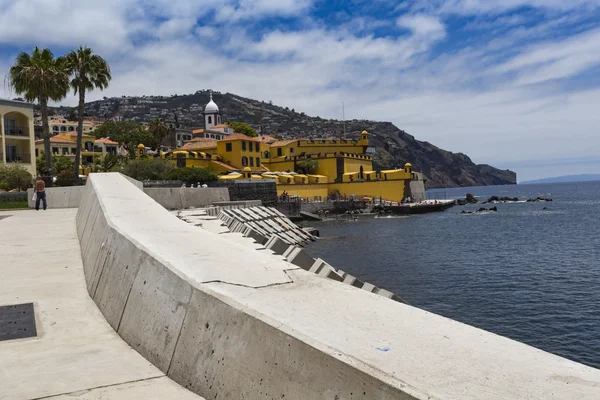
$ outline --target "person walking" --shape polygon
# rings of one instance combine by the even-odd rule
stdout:
[[[36,210],[39,210],[40,200],[44,201],[43,202],[43,210],[46,210],[47,206],[47,203],[45,189],[45,183],[39,176],[35,183],[34,187],[34,191],[36,196],[36,204],[35,206]]]

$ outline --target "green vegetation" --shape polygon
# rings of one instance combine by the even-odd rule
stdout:
[[[23,209],[28,209],[28,204],[27,200],[18,200],[14,201],[0,201],[0,210],[4,210]]]
[[[169,170],[175,169],[175,166],[169,161],[158,158],[151,159],[141,159],[131,160],[124,166],[123,173],[137,180],[143,181],[148,180],[161,180]]]
[[[21,165],[14,163],[10,163],[8,164],[0,164],[0,189],[8,191],[16,189],[20,191],[25,190],[33,183],[33,176]]]
[[[117,122],[111,121],[106,121],[91,133],[97,138],[107,137],[123,146],[128,153],[130,159],[135,159],[138,144],[151,145],[156,142],[153,135],[139,124],[131,121],[121,121]]]
[[[165,124],[164,119],[156,119],[151,121],[150,121],[148,129],[153,138],[153,142],[148,144],[154,149],[158,150],[165,136],[169,134],[170,130]]]
[[[7,78],[9,85],[18,95],[22,95],[26,101],[31,102],[37,101],[40,107],[45,154],[45,166],[48,171],[52,172],[52,161],[50,155],[50,134],[48,120],[48,100],[59,101],[66,96],[69,85],[68,74],[65,65],[65,59],[61,57],[55,58],[51,50],[46,48],[41,50],[36,46],[31,55],[25,52],[19,53],[14,64],[10,69]]]
[[[84,115],[85,95],[87,90],[102,89],[106,88],[111,78],[110,68],[106,61],[101,57],[93,53],[89,47],[80,46],[76,51],[72,51],[64,57],[66,71],[72,78],[70,84],[76,95],[79,94],[78,113],[77,145],[75,161],[72,166],[73,176],[75,180],[79,180],[79,167],[81,163],[81,153]]]
[[[127,163],[127,158],[124,156],[113,154],[106,154],[103,158],[99,156],[94,158],[94,162],[91,167],[94,172],[111,172],[120,170],[122,166]]]
[[[307,158],[299,161],[296,164],[297,171],[298,173],[307,174],[312,174],[315,172],[319,165],[318,161],[311,159]]]
[[[163,175],[163,179],[170,180],[180,180],[188,184],[192,184],[196,185],[197,183],[204,184],[218,179],[217,174],[213,171],[209,169],[205,168],[193,168],[188,167],[184,168],[177,168],[169,170]]]
[[[257,137],[258,133],[251,127],[247,124],[246,123],[238,122],[233,121],[228,123],[229,127],[233,129],[235,131],[233,132],[238,132],[250,137]]]

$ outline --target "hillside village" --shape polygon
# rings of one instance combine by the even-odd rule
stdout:
[[[465,154],[448,152],[429,143],[416,140],[413,136],[390,123],[356,119],[344,121],[309,116],[302,112],[263,101],[254,100],[229,93],[213,92],[214,101],[218,104],[221,111],[223,122],[235,121],[245,122],[262,134],[284,139],[301,138],[344,137],[344,127],[348,138],[357,138],[362,130],[369,130],[372,145],[377,149],[373,159],[376,169],[395,168],[411,161],[415,168],[426,175],[428,187],[447,187],[504,184],[516,183],[516,174],[512,171],[496,169],[488,165],[476,165]],[[199,90],[193,94],[166,96],[131,96],[113,97],[86,103],[85,108],[86,119],[95,123],[101,123],[109,118],[116,121],[125,120],[146,123],[155,119],[163,119],[173,132],[180,140],[171,141],[172,147],[179,147],[192,137],[191,132],[204,128],[203,110],[209,99],[209,90]],[[75,107],[55,107],[54,113],[65,117],[74,116]]]

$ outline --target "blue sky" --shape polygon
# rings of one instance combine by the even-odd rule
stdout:
[[[81,44],[88,45],[111,62],[114,80],[106,91],[90,93],[90,100],[101,96],[190,93],[207,88],[268,101],[321,117],[342,118],[341,102],[345,102],[346,118],[388,120],[417,137],[449,150],[468,154],[474,161],[517,170],[520,180],[572,173],[600,173],[600,0],[423,0],[401,1],[377,0],[324,1],[314,0],[49,0],[0,0],[0,73],[5,75],[19,50],[31,51],[34,45],[49,47],[58,55]],[[0,87],[0,97],[15,97],[4,87]],[[73,95],[64,100],[64,104],[76,104]]]

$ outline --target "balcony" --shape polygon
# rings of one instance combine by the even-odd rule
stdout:
[[[13,127],[5,127],[4,133],[6,137],[7,136],[18,137],[29,138],[29,128],[27,127],[17,127],[11,126]]]
[[[6,154],[6,163],[14,162],[31,164],[31,154],[10,152]],[[2,160],[2,153],[0,153],[0,160]]]

